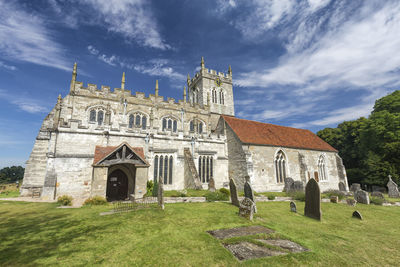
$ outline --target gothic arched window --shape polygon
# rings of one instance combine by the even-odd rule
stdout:
[[[159,177],[161,177],[164,184],[172,184],[173,172],[173,156],[171,155],[162,155],[160,156],[156,155],[154,159],[154,180],[157,179],[157,182]]]
[[[322,154],[319,158],[318,163],[318,172],[319,180],[324,181],[322,180],[327,180],[326,170],[325,163],[325,159],[323,155]]]
[[[98,110],[97,119],[98,125],[102,125],[104,120],[104,113],[101,109],[99,112]]]
[[[280,150],[277,154],[275,158],[275,165],[276,179],[277,183],[283,183],[285,178],[286,178],[286,158],[282,150]]]
[[[205,126],[203,122],[197,119],[193,119],[195,120],[190,121],[190,132],[196,132],[200,134],[203,133],[204,128]]]
[[[175,118],[171,117],[165,117],[167,118],[163,118],[162,123],[162,130],[165,131],[177,132],[177,120]]]
[[[147,116],[144,114],[140,112],[136,112],[134,113],[129,115],[129,122],[128,124],[129,128],[134,128],[132,127],[146,129]]]
[[[90,117],[89,121],[92,122],[96,122],[96,110],[91,110],[90,113]]]

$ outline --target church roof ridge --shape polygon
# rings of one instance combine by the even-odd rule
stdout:
[[[235,133],[241,142],[248,144],[263,145],[267,145],[316,150],[337,152],[338,151],[309,130],[277,125],[273,124],[243,119],[232,116],[221,115],[221,116]]]

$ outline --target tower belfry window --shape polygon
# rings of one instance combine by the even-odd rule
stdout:
[[[128,127],[131,128],[139,128],[146,129],[147,116],[145,114],[138,112],[134,113],[129,115],[129,120]]]

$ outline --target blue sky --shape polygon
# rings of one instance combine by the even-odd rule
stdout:
[[[28,158],[43,119],[56,103],[58,94],[65,96],[68,92],[73,63],[78,62],[78,81],[119,88],[122,72],[126,71],[126,89],[153,94],[156,78],[160,84],[160,95],[181,99],[187,74],[193,75],[199,66],[201,55],[205,58],[205,67],[226,72],[230,64],[233,72],[236,116],[276,124],[309,129],[315,132],[326,127],[335,127],[339,122],[369,115],[375,100],[399,88],[400,56],[400,2],[396,1],[262,0],[197,1],[93,0],[51,0],[17,1],[0,0],[0,167],[24,163]]]

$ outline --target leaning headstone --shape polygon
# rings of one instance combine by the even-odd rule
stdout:
[[[354,211],[352,215],[352,217],[362,220],[363,219],[361,213],[357,211]]]
[[[320,206],[321,201],[320,190],[319,186],[315,179],[311,178],[308,182],[306,186],[305,193],[305,205],[304,212],[305,216],[319,220],[321,220],[321,216],[322,214]]]
[[[240,203],[239,210],[239,215],[243,217],[250,219],[248,220],[253,220],[253,218],[255,210],[255,203],[249,198],[245,197]]]
[[[290,208],[291,212],[293,212],[297,213],[297,207],[295,203],[296,202],[291,201],[290,204]]]
[[[346,188],[344,183],[343,182],[339,182],[338,186],[340,191],[346,191]]]
[[[394,198],[399,198],[400,196],[399,190],[397,184],[391,179],[391,175],[389,175],[389,180],[387,184],[388,189],[388,193],[389,197]]]
[[[246,181],[244,185],[244,190],[245,198],[249,198],[250,199],[255,203],[254,191],[253,190],[249,182],[249,178],[250,177],[246,176]],[[257,209],[255,204],[254,206],[255,208],[254,212],[257,213]]]
[[[334,203],[338,203],[339,199],[338,200],[338,196],[331,196],[330,198],[330,202]]]
[[[215,186],[215,182],[213,178],[211,177],[208,184],[208,190],[211,192],[215,192],[216,190]]]
[[[354,199],[359,203],[365,204],[369,205],[370,203],[369,195],[368,192],[367,192],[363,190],[359,190],[354,193]]]
[[[359,190],[361,190],[361,185],[358,183],[353,183],[350,188],[350,191],[355,192]]]
[[[294,191],[304,191],[304,185],[303,181],[294,181],[293,185],[292,187]]]
[[[384,195],[380,192],[379,191],[375,191],[370,194],[372,195],[370,196],[379,198],[384,199]]]
[[[356,206],[356,200],[354,199],[346,199],[346,201],[347,205],[352,206]]]
[[[163,180],[161,176],[159,177],[158,188],[158,194],[157,196],[158,204],[161,208],[162,209],[164,210],[164,201],[163,192],[164,194],[163,185]]]
[[[230,189],[231,203],[236,206],[238,207],[240,206],[239,201],[237,188],[235,183],[233,179],[231,177],[229,184]]]
[[[292,178],[288,177],[284,179],[284,190],[286,193],[290,193],[289,192],[294,190],[294,180]]]

